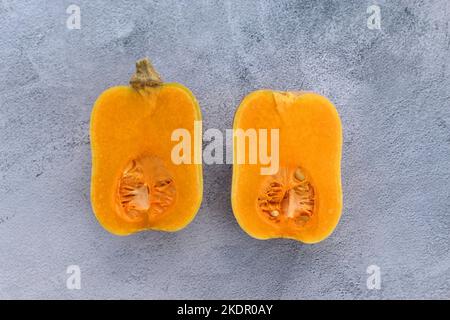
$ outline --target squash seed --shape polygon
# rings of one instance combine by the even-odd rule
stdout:
[[[270,214],[272,217],[276,217],[279,216],[279,211],[278,210],[274,210],[270,212]]]
[[[301,170],[302,169],[298,168],[295,171],[294,176],[297,180],[301,181],[305,180],[305,176]]]

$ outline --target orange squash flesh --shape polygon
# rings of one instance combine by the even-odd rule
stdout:
[[[341,216],[342,200],[340,167],[342,142],[342,130],[339,115],[331,102],[319,94],[299,92],[281,92],[266,90],[260,90],[249,94],[242,102],[235,115],[234,129],[279,129],[279,172],[272,175],[261,175],[261,167],[268,167],[259,161],[255,164],[238,164],[236,137],[234,143],[234,158],[231,199],[234,214],[241,228],[256,239],[283,238],[290,238],[306,243],[316,243],[328,237],[336,227]],[[246,145],[246,153],[250,149]]]
[[[193,219],[199,208],[202,197],[202,173],[201,164],[174,164],[171,158],[172,147],[171,134],[176,129],[185,127],[194,138],[194,122],[202,119],[197,101],[191,92],[182,85],[174,83],[162,83],[148,60],[143,60],[137,63],[138,72],[131,81],[132,86],[119,86],[108,89],[99,96],[92,111],[90,132],[92,155],[91,202],[96,217],[102,226],[113,234],[124,235],[147,229],[170,231],[175,231],[184,227]]]

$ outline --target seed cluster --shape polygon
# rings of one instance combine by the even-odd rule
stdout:
[[[151,214],[162,214],[174,202],[176,191],[173,179],[166,173],[159,163],[154,163],[151,158],[132,160],[127,168],[125,169],[119,182],[118,195],[118,200],[125,214],[124,217],[130,220],[135,221],[141,220],[147,217]],[[151,171],[158,171],[157,175]]]
[[[291,170],[284,168],[276,175],[272,176],[267,184],[262,190],[262,194],[258,197],[257,202],[258,207],[263,214],[270,220],[277,223],[284,221],[290,220],[303,227],[311,218],[314,212],[315,198],[315,193],[312,185],[301,168]]]

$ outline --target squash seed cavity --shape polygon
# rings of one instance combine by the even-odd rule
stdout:
[[[305,226],[310,220],[314,213],[314,209],[316,198],[313,185],[311,184],[302,168],[298,167],[294,169],[281,168],[278,174],[270,177],[268,181],[266,181],[256,202],[261,214],[272,222],[276,223],[292,221],[299,227]]]
[[[131,160],[124,170],[119,181],[117,198],[121,209],[121,216],[128,221],[137,222],[162,214],[174,203],[176,196],[176,190],[173,179],[159,158],[152,156],[145,156]]]

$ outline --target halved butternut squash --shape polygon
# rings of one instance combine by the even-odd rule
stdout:
[[[247,145],[244,151],[237,151],[236,134],[234,138],[234,157],[231,200],[234,214],[240,226],[250,235],[258,239],[281,238],[290,238],[306,243],[316,243],[328,237],[336,227],[341,216],[342,204],[341,177],[340,171],[342,140],[342,130],[339,115],[331,102],[319,94],[303,92],[282,92],[267,90],[260,90],[249,94],[241,103],[234,117],[234,130],[263,129],[279,129],[279,167],[275,173],[268,175],[261,174],[264,164],[258,159],[257,163],[237,163],[238,152],[250,152]],[[272,154],[277,150],[269,150]]]
[[[172,132],[177,129],[184,128],[196,139],[201,139],[201,133],[194,133],[194,122],[201,120],[200,108],[194,96],[186,87],[176,83],[163,83],[147,58],[136,62],[136,73],[130,81],[131,86],[119,86],[111,88],[102,93],[96,101],[92,111],[90,133],[92,152],[91,200],[94,213],[101,225],[113,234],[124,235],[147,229],[170,231],[176,231],[186,226],[196,215],[202,199],[202,171],[201,164],[192,163],[186,164],[176,164],[171,160],[172,142]]]

